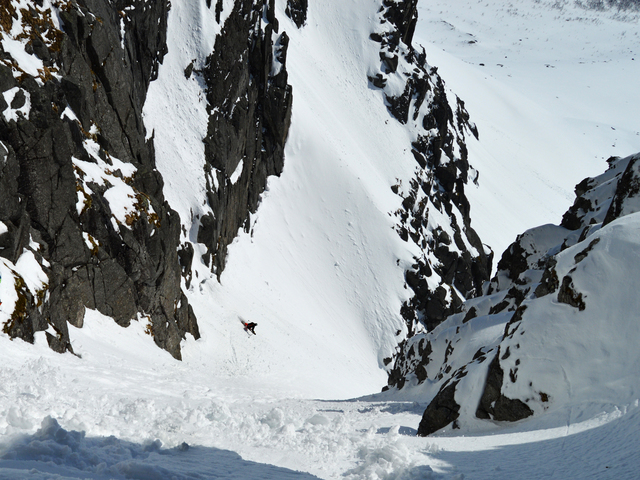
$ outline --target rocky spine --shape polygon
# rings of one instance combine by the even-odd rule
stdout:
[[[204,261],[220,276],[225,266],[228,246],[236,236],[239,229],[251,230],[250,215],[255,213],[269,176],[281,174],[284,164],[284,148],[290,123],[292,103],[292,87],[287,83],[286,56],[289,38],[285,32],[280,33],[273,0],[239,0],[228,18],[202,73],[207,85],[207,97],[210,115],[205,145],[207,189],[207,199],[212,213],[201,218],[197,241],[208,246]]]
[[[425,51],[419,52],[413,47],[412,42],[417,16],[417,0],[395,1],[383,0],[379,14],[381,29],[370,36],[371,40],[380,44],[380,70],[369,75],[369,84],[382,90],[390,113],[400,122],[416,133],[410,147],[416,162],[414,178],[406,186],[400,182],[391,189],[402,198],[402,207],[394,213],[398,220],[397,231],[403,240],[414,243],[422,253],[414,258],[415,263],[405,273],[406,284],[413,292],[413,297],[403,305],[401,313],[406,322],[409,339],[417,332],[432,330],[448,316],[459,311],[464,300],[481,294],[483,282],[489,279],[493,254],[481,241],[471,226],[470,207],[464,191],[466,183],[477,180],[477,172],[469,165],[466,144],[466,135],[478,136],[477,128],[470,121],[462,100],[456,97],[453,106],[449,102],[443,81],[436,69],[427,64]],[[389,372],[389,386],[403,387],[407,359],[412,356],[405,340],[400,343],[396,356],[386,361],[393,364]],[[395,92],[388,86],[390,77],[401,80],[405,86],[402,92]]]

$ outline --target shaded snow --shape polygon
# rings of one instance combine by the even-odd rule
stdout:
[[[256,479],[312,479],[317,477],[303,473],[243,460],[237,453],[214,448],[192,447],[185,443],[170,449],[164,449],[159,441],[137,444],[120,440],[113,436],[93,438],[85,436],[84,432],[64,430],[54,418],[46,417],[42,422],[41,427],[34,435],[21,436],[0,450],[0,479],[28,478],[35,480],[68,479],[178,479],[182,480],[203,478],[233,480]]]

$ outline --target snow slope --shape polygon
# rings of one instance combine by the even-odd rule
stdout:
[[[514,240],[515,235],[535,225],[557,222],[573,200],[573,186],[585,177],[598,175],[606,166],[604,160],[613,155],[624,157],[640,150],[640,120],[636,113],[640,100],[637,78],[640,73],[640,14],[637,10],[619,11],[615,9],[603,12],[581,8],[574,1],[518,0],[507,2],[463,0],[454,3],[436,0],[418,3],[419,19],[415,39],[426,47],[428,63],[437,66],[448,87],[463,100],[480,133],[480,143],[469,142],[470,162],[481,173],[478,189],[468,188],[474,227],[482,239],[500,253]]]
[[[284,2],[276,3],[283,28],[291,38],[287,62],[294,91],[292,124],[286,149],[286,166],[281,178],[271,178],[250,235],[241,232],[230,252],[226,269],[219,284],[204,265],[196,263],[196,278],[188,294],[200,324],[202,340],[184,345],[186,361],[209,362],[232,375],[275,376],[290,386],[306,384],[300,375],[316,377],[311,395],[325,398],[355,396],[378,390],[386,382],[381,360],[393,353],[395,332],[405,327],[398,313],[408,293],[403,287],[403,272],[414,254],[393,230],[393,219],[388,215],[400,205],[389,187],[412,174],[414,161],[407,147],[412,134],[391,118],[378,91],[366,88],[366,76],[377,64],[376,44],[367,38],[375,28],[376,0],[337,3],[328,1],[310,5],[308,23],[299,31],[284,14]],[[572,20],[571,14],[521,2],[517,11],[502,12],[501,4],[473,5],[463,9],[427,2],[421,7],[416,39],[427,42],[428,62],[437,66],[448,86],[464,100],[480,134],[480,143],[469,138],[470,162],[480,173],[479,186],[466,188],[472,204],[473,226],[498,255],[523,230],[537,224],[557,221],[573,199],[573,186],[584,177],[601,171],[615,138],[624,133],[619,149],[630,150],[640,128],[631,108],[617,108],[619,129],[600,138],[591,132],[603,121],[597,118],[610,98],[593,97],[591,109],[574,93],[569,106],[552,101],[550,91],[572,92],[572,71],[538,82],[524,81],[550,69],[540,64],[547,55],[567,69],[574,65],[574,42],[560,49],[556,40],[545,54],[543,36],[555,32],[553,21],[574,26],[567,34],[577,42],[582,38],[608,39],[622,25],[634,34],[638,24],[604,18],[603,22]],[[197,222],[192,219],[207,212],[202,176],[192,176],[203,168],[203,144],[197,140],[206,132],[205,99],[196,75],[186,79],[183,72],[192,59],[197,69],[214,46],[197,41],[200,29],[219,30],[203,1],[174,7],[169,20],[169,44],[185,46],[170,51],[150,91],[145,113],[149,135],[154,134],[159,168],[166,180],[165,193],[173,208],[179,212],[198,259]],[[624,55],[626,49],[612,41],[605,53],[593,46],[579,61],[591,55],[601,68],[606,54]],[[524,22],[535,20],[542,26],[525,45],[512,45]],[[247,347],[239,318],[258,322],[258,334]],[[625,85],[626,77],[620,76],[622,85],[611,94],[617,105],[624,105]],[[470,46],[461,30],[469,24],[480,40]],[[475,13],[501,19],[499,35],[493,22],[477,22]],[[491,77],[485,70],[495,61],[506,66],[493,68]],[[455,56],[439,51],[438,42],[452,50]],[[499,60],[503,55],[517,58],[511,65]],[[441,26],[454,17],[461,27]],[[282,341],[287,348],[273,349],[272,344]],[[486,67],[473,65],[482,56]],[[183,174],[176,157],[187,165]]]
[[[572,416],[569,422],[549,422],[544,416],[523,424],[506,426],[497,434],[471,435],[464,431],[440,437],[421,438],[414,436],[424,406],[413,402],[372,399],[365,401],[325,401],[287,398],[290,392],[272,390],[242,378],[222,379],[179,363],[155,346],[139,324],[124,330],[102,315],[89,311],[85,328],[74,332],[83,359],[53,353],[39,333],[35,347],[19,341],[3,343],[6,359],[0,369],[0,478],[67,479],[227,478],[231,479],[313,478],[293,471],[303,471],[326,479],[452,479],[633,478],[640,463],[637,447],[640,418],[637,402],[589,417]]]
[[[368,40],[379,4],[376,0],[310,2],[307,26],[298,31],[284,14],[285,1],[277,0],[279,24],[291,37],[288,62],[294,93],[293,116],[282,177],[271,179],[250,234],[241,233],[233,245],[220,284],[204,265],[198,265],[188,296],[198,318],[202,339],[185,341],[181,364],[153,345],[142,319],[125,330],[95,312],[87,312],[84,328],[70,332],[73,348],[82,358],[52,353],[39,333],[35,347],[0,335],[0,478],[212,478],[224,470],[223,478],[310,478],[270,468],[269,464],[326,478],[380,479],[451,478],[632,478],[640,465],[637,449],[640,423],[634,389],[618,400],[614,394],[607,409],[595,400],[586,406],[568,401],[569,416],[542,417],[502,429],[500,435],[465,436],[469,431],[428,439],[414,438],[424,406],[420,397],[371,398],[360,401],[338,400],[377,392],[387,382],[381,360],[394,351],[396,330],[404,328],[398,310],[410,293],[403,288],[403,272],[414,254],[391,227],[398,199],[388,187],[413,173],[413,156],[406,150],[411,135],[389,116],[379,91],[367,88],[366,74],[378,57],[377,45]],[[520,1],[508,12],[498,2],[451,4],[432,2],[422,4],[417,36],[426,45],[429,64],[438,66],[447,85],[463,99],[480,132],[480,142],[469,145],[471,165],[481,173],[478,188],[469,188],[474,229],[499,253],[521,230],[538,224],[556,221],[569,204],[574,183],[603,170],[606,156],[638,151],[637,91],[630,87],[637,76],[637,61],[624,57],[638,29],[637,20],[615,20],[604,14],[594,21],[573,18],[596,16],[568,5],[556,12],[546,3]],[[196,68],[210,52],[218,29],[204,0],[172,2],[168,36],[169,52],[150,91],[145,111],[148,133],[154,135],[159,168],[165,179],[165,196],[186,225],[184,239],[195,240],[194,216],[205,213],[201,168],[206,117],[202,89],[195,75],[186,80],[183,69],[194,59]],[[567,32],[588,50],[576,62],[574,44],[550,36]],[[247,336],[239,323],[239,318],[258,322],[257,336]],[[611,64],[628,74],[610,80]],[[514,40],[525,28],[529,29],[526,46]],[[464,41],[468,29],[480,40],[472,45]],[[585,96],[588,86],[605,95]],[[233,2],[223,1],[223,20]],[[176,169],[176,157],[189,168]]]
[[[410,134],[390,116],[378,91],[367,88],[367,72],[378,60],[378,45],[368,39],[377,10],[375,0],[352,3],[319,2],[310,7],[308,25],[299,31],[284,13],[285,1],[278,4],[281,27],[291,37],[287,62],[294,91],[292,124],[285,153],[286,166],[281,178],[271,178],[249,235],[241,231],[230,252],[220,284],[204,265],[199,265],[188,296],[200,323],[201,340],[183,345],[184,362],[206,363],[215,371],[279,382],[306,395],[328,398],[357,396],[379,390],[387,382],[381,360],[394,353],[395,332],[404,328],[399,309],[410,293],[402,287],[404,270],[414,253],[396,234],[391,213],[399,208],[401,199],[389,189],[399,179],[409,179],[416,163],[408,150]],[[201,179],[180,178],[174,158],[183,158],[190,169],[202,168],[202,144],[193,150],[191,123],[181,120],[167,124],[166,118],[187,119],[194,107],[204,112],[196,78],[185,79],[183,71],[192,57],[201,63],[209,45],[175,58],[169,54],[145,108],[149,132],[154,128],[159,169],[168,180],[165,190],[170,203],[180,214],[189,240],[196,242],[197,222],[191,223],[194,215],[207,212]],[[182,27],[173,25],[193,14],[184,6],[177,6],[169,18],[169,44],[191,44]],[[247,340],[239,319],[257,321],[257,336]],[[193,101],[175,101],[165,92],[192,91]],[[203,132],[207,124],[198,123]],[[314,377],[312,385],[304,379]]]

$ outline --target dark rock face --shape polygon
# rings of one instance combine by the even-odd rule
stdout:
[[[255,212],[269,175],[281,175],[284,163],[284,147],[290,123],[292,100],[292,87],[287,83],[286,56],[289,38],[284,32],[278,36],[278,22],[275,17],[273,1],[239,0],[226,22],[221,35],[217,37],[213,53],[208,59],[203,73],[207,86],[207,97],[210,115],[205,145],[207,189],[207,198],[214,215],[201,218],[197,241],[206,244],[208,251],[205,261],[220,276],[224,268],[228,246],[237,234],[239,228],[250,229],[250,214]]]
[[[504,374],[499,362],[500,350],[498,352],[489,366],[485,387],[476,412],[476,417],[484,419],[492,419],[498,421],[518,421],[533,415],[532,409],[519,399],[509,399],[500,392],[503,384]]]
[[[287,6],[285,12],[287,16],[292,19],[298,28],[300,28],[305,24],[307,16],[308,0],[287,0]]]
[[[458,382],[451,382],[443,387],[429,405],[425,411],[419,425],[417,435],[420,436],[427,436],[456,421],[459,416],[460,405],[455,400],[454,396]]]
[[[459,311],[464,300],[481,294],[483,282],[489,279],[492,258],[471,226],[469,204],[464,191],[465,184],[477,174],[469,166],[465,141],[466,134],[478,135],[475,126],[471,124],[463,102],[456,98],[455,111],[451,106],[445,92],[444,84],[436,69],[427,65],[425,52],[418,53],[411,44],[417,19],[417,0],[398,1],[384,0],[379,13],[381,23],[386,28],[370,35],[371,40],[380,44],[380,71],[368,78],[373,87],[382,89],[390,114],[402,124],[414,124],[419,133],[409,146],[416,162],[415,176],[408,185],[397,184],[391,189],[402,198],[402,206],[395,214],[398,220],[397,232],[403,240],[416,244],[422,252],[405,276],[407,286],[412,289],[414,296],[402,306],[401,313],[407,324],[409,338],[419,330],[432,330],[450,315]],[[404,375],[412,368],[416,352],[410,353],[406,340],[401,343],[389,376],[389,385],[402,388]],[[387,80],[393,76],[401,78],[406,87],[401,95],[392,95],[386,91]],[[435,227],[429,216],[445,217],[448,222]]]
[[[83,0],[59,3],[58,12],[64,31],[56,29],[51,19],[52,12],[34,2],[11,18],[20,23],[29,40],[27,46],[44,64],[37,78],[23,71],[7,52],[0,53],[0,90],[20,89],[0,118],[0,219],[8,229],[0,238],[0,255],[15,263],[24,252],[32,254],[48,278],[42,291],[30,292],[18,275],[15,280],[19,299],[12,317],[2,328],[11,336],[33,341],[33,332],[54,328],[56,335],[47,334],[50,346],[60,353],[71,349],[67,324],[81,326],[85,308],[97,309],[125,327],[139,315],[145,315],[156,344],[180,359],[180,342],[187,332],[199,338],[197,322],[180,285],[180,265],[178,261],[179,217],[162,198],[163,180],[155,169],[153,141],[146,141],[141,113],[149,83],[154,79],[166,49],[165,39],[169,2]],[[119,215],[111,194],[117,183],[133,198],[125,215]],[[3,35],[8,31],[3,19]],[[28,111],[18,111],[27,103]]]

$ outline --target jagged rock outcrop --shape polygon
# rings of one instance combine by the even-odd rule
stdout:
[[[417,435],[420,436],[426,436],[437,431],[442,428],[456,421],[459,416],[460,405],[455,400],[454,396],[457,382],[453,382],[445,384],[431,402],[425,411],[419,425]]]
[[[12,269],[13,278],[2,278],[15,283],[16,299],[11,316],[2,326],[4,333],[33,342],[34,332],[46,330],[50,346],[59,352],[72,351],[67,324],[81,327],[85,308],[97,309],[125,327],[135,318],[148,322],[147,329],[158,345],[180,359],[180,342],[187,332],[199,337],[197,322],[180,285],[180,267],[178,262],[179,218],[162,197],[163,180],[155,168],[153,140],[146,141],[141,113],[149,83],[154,79],[166,49],[166,26],[169,2],[74,0],[52,2],[54,11],[35,0],[16,4],[2,2],[1,33],[25,51],[0,51],[0,110],[0,220],[4,226],[0,235],[0,255],[16,266],[23,258],[33,260],[31,269],[39,270],[42,278],[37,285],[22,278],[19,269]],[[5,298],[3,308],[11,306]]]
[[[458,312],[464,300],[481,294],[483,282],[489,279],[493,254],[481,241],[471,226],[470,207],[464,191],[465,184],[476,179],[477,174],[469,165],[465,140],[467,135],[479,136],[477,130],[470,121],[462,100],[456,98],[453,109],[447,97],[443,81],[436,69],[427,64],[424,49],[420,53],[413,48],[412,42],[417,16],[417,0],[396,1],[384,0],[379,12],[381,31],[371,33],[371,40],[380,44],[380,70],[369,75],[370,85],[382,89],[390,113],[400,122],[416,133],[410,147],[416,162],[415,174],[407,186],[399,182],[392,190],[403,199],[402,206],[395,214],[398,219],[398,232],[403,240],[414,243],[422,253],[415,257],[415,264],[405,273],[406,284],[413,290],[414,296],[402,306],[401,313],[407,324],[408,339],[420,330],[431,330],[451,314]],[[413,356],[404,340],[400,345],[389,373],[389,385],[401,388],[408,358]],[[390,86],[399,84],[405,85],[401,90]]]
[[[238,0],[228,18],[202,73],[207,85],[207,98],[210,117],[205,142],[207,198],[212,213],[201,218],[197,241],[206,245],[207,251],[204,260],[220,277],[225,265],[228,247],[240,228],[250,230],[250,213],[255,213],[269,176],[281,174],[284,163],[284,147],[290,123],[292,103],[292,87],[287,83],[286,56],[289,38],[284,31],[280,35],[273,0]]]
[[[602,241],[600,231],[615,220],[640,212],[640,154],[624,158],[610,158],[608,171],[597,177],[585,179],[576,188],[576,201],[564,216],[561,226],[546,225],[529,230],[518,237],[502,256],[495,277],[485,285],[483,295],[466,301],[461,312],[451,316],[433,331],[416,335],[405,343],[406,359],[401,370],[395,371],[396,384],[418,385],[429,379],[436,390],[420,424],[419,435],[428,435],[454,422],[469,422],[473,419],[514,422],[545,410],[561,393],[547,388],[570,383],[562,365],[547,366],[543,361],[541,367],[531,363],[545,357],[542,345],[550,339],[540,338],[541,331],[552,336],[555,328],[564,333],[574,328],[591,328],[603,321],[602,329],[613,328],[601,313],[592,313],[591,324],[584,323],[591,308],[597,307],[593,284],[599,277],[593,273],[608,268],[606,258],[626,255],[610,246],[611,240]],[[476,337],[502,326],[502,335],[478,348]],[[586,347],[561,344],[555,347],[560,353]],[[608,239],[623,228],[617,227],[607,230]],[[588,281],[592,285],[589,290],[582,290]],[[554,371],[557,378],[545,378]],[[574,339],[569,335],[563,342],[570,342]],[[563,321],[569,322],[573,327],[563,326]],[[537,333],[530,336],[529,329],[535,329]],[[487,341],[496,334],[488,334]]]
[[[287,0],[287,6],[285,12],[287,16],[292,19],[298,28],[300,28],[306,23],[308,4],[308,0]]]

